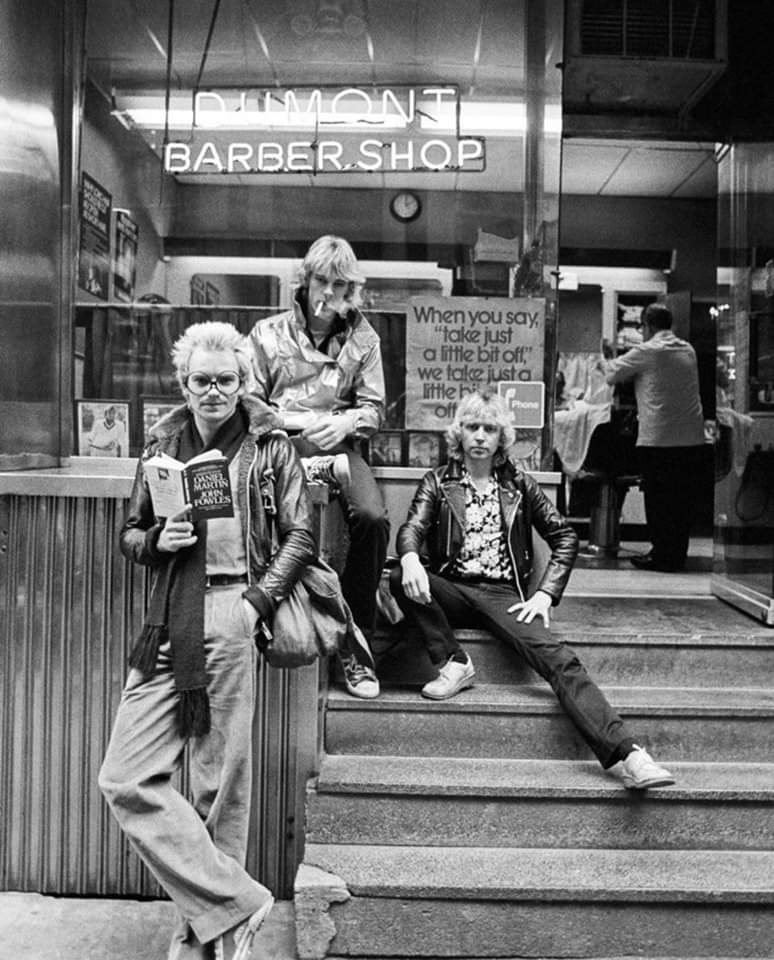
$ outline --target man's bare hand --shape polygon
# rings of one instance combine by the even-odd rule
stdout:
[[[536,616],[540,616],[545,626],[549,628],[549,611],[552,605],[552,597],[544,591],[538,590],[535,594],[526,601],[517,603],[508,608],[508,613],[513,613],[518,611],[516,619],[520,622],[531,623]]]
[[[330,450],[343,443],[350,434],[351,417],[345,414],[336,415],[332,414],[326,414],[319,417],[312,426],[308,427],[302,432],[302,436],[322,450]]]
[[[428,575],[417,553],[408,553],[401,558],[402,578],[401,582],[403,590],[407,597],[413,601],[425,605],[431,603],[431,595]]]
[[[176,552],[183,548],[191,546],[196,543],[197,539],[193,532],[194,526],[188,518],[191,505],[187,504],[181,511],[166,519],[165,524],[158,538],[156,546],[160,552]]]

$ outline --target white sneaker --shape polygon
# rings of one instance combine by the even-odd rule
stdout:
[[[439,700],[450,698],[462,690],[472,686],[475,672],[471,659],[466,654],[466,662],[462,663],[450,658],[440,669],[438,677],[424,685],[421,691],[422,696],[430,699]]]
[[[215,939],[214,944],[214,952],[215,960],[248,960],[251,956],[253,939],[267,917],[274,904],[274,898],[270,897],[268,901],[257,911],[240,924]]]
[[[621,778],[625,787],[632,789],[645,789],[655,787],[669,786],[675,783],[675,779],[670,772],[656,763],[647,751],[635,744],[633,749],[624,760],[615,765],[612,771]]]
[[[321,455],[303,458],[301,462],[304,468],[308,482],[327,483],[340,489],[346,494],[351,486],[351,476],[348,457],[345,453],[333,455]]]
[[[366,665],[359,663],[354,656],[347,658],[341,657],[341,663],[344,673],[346,689],[353,696],[364,699],[373,699],[379,696],[380,690],[379,682],[374,671]]]

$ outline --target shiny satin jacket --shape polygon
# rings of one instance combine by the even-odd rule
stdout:
[[[556,606],[564,591],[578,551],[578,536],[533,479],[521,471],[511,461],[503,459],[493,467],[499,490],[501,513],[509,555],[519,596],[524,600],[535,591],[530,588],[534,559],[532,532],[533,527],[550,547],[551,556],[536,588],[548,593]],[[465,525],[465,490],[461,482],[463,465],[459,459],[450,459],[449,463],[426,473],[418,487],[405,522],[398,531],[396,543],[399,556],[413,551],[424,557],[431,571],[444,575],[449,573],[463,545]]]
[[[287,596],[304,568],[317,554],[313,523],[313,510],[300,461],[287,435],[276,428],[277,418],[263,402],[246,395],[239,402],[249,417],[249,429],[239,451],[237,496],[243,524],[243,533],[248,561],[248,585],[244,594],[265,619],[269,619],[278,602]],[[159,420],[150,431],[148,443],[139,462],[126,518],[120,533],[120,549],[128,559],[141,564],[160,567],[173,555],[157,551],[156,544],[162,526],[154,516],[150,495],[143,474],[143,461],[161,450],[176,457],[181,433],[190,415],[186,406],[180,406]],[[273,506],[266,500],[273,492],[277,506],[274,538],[267,513]],[[266,483],[267,475],[274,482]]]
[[[295,300],[292,310],[258,321],[249,335],[254,349],[254,367],[257,383],[256,394],[278,412],[283,427],[287,429],[304,429],[322,412],[346,413],[352,417],[351,435],[366,438],[378,430],[384,415],[385,389],[379,335],[358,310],[340,333],[333,334],[329,356],[316,349],[307,336],[305,318],[301,304]]]

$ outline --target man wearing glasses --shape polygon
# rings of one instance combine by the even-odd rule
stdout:
[[[674,784],[673,777],[636,744],[625,725],[570,648],[553,638],[549,629],[549,610],[560,601],[578,552],[578,536],[533,480],[517,468],[507,454],[515,439],[509,410],[500,398],[485,391],[466,394],[447,433],[449,463],[424,475],[396,540],[401,563],[391,571],[390,588],[405,615],[418,629],[431,661],[438,667],[438,676],[423,686],[421,695],[434,700],[446,700],[474,684],[474,664],[455,637],[453,628],[485,628],[512,647],[523,660],[550,684],[561,704],[602,766],[634,789]],[[548,543],[552,555],[534,590],[531,585],[533,561],[532,528]]]
[[[306,464],[309,477],[335,480],[349,531],[349,549],[341,579],[343,594],[362,633],[371,646],[376,612],[376,595],[389,541],[389,523],[383,499],[368,465],[358,453],[358,442],[376,433],[384,416],[385,392],[379,336],[358,308],[364,279],[351,246],[343,238],[326,235],[315,240],[304,257],[291,309],[258,322],[251,333],[258,396],[275,410],[302,458],[316,458]],[[355,696],[371,699],[380,693],[372,657],[358,650],[341,658],[348,692]]]
[[[168,954],[169,960],[249,960],[253,939],[272,907],[273,894],[246,872],[252,772],[252,720],[260,690],[256,685],[257,641],[269,631],[275,613],[316,553],[312,507],[299,457],[268,406],[252,396],[252,352],[248,340],[230,323],[206,322],[190,325],[174,344],[172,356],[184,402],[152,425],[138,468],[119,542],[124,556],[154,573],[146,619],[130,657],[130,667],[99,779],[100,788],[131,844],[175,904],[178,915]],[[144,473],[145,459],[162,452],[183,461],[214,449],[226,456],[233,495],[233,515],[193,521],[188,506],[173,514],[158,517]],[[276,494],[276,517],[266,516],[262,482],[270,472]],[[190,790],[181,794],[176,781],[187,750]]]

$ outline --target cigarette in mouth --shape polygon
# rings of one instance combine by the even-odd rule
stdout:
[[[316,305],[314,312],[314,317],[319,317],[320,314],[325,304],[325,300],[319,300]]]

